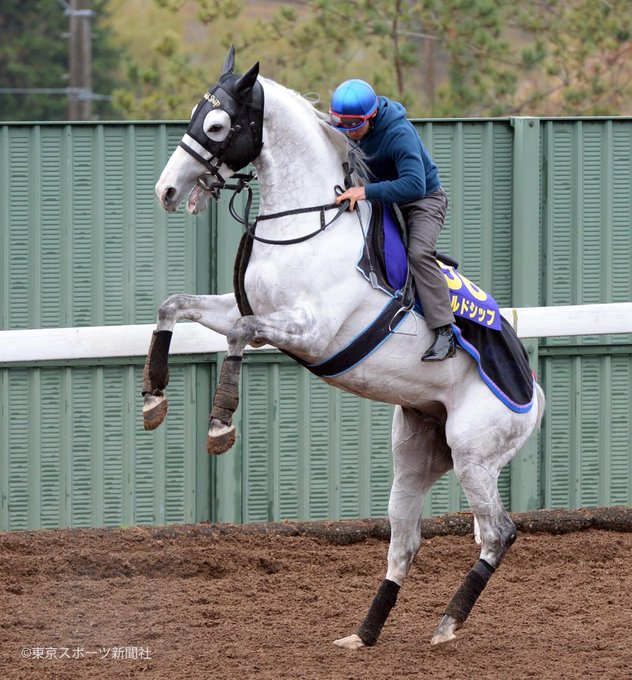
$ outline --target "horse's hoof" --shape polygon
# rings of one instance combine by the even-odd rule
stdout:
[[[458,628],[456,620],[450,616],[444,615],[437,627],[431,640],[431,646],[437,646],[448,647],[454,645],[456,640],[455,632]]]
[[[168,400],[163,396],[158,397],[151,394],[146,394],[144,398],[143,412],[144,428],[146,430],[154,430],[163,422],[167,415],[168,411]]]
[[[339,647],[349,649],[358,649],[362,648],[366,646],[357,634],[352,634],[352,635],[342,638],[336,640],[332,643]]]
[[[208,432],[207,445],[208,454],[217,455],[227,452],[233,446],[236,440],[236,429],[234,425],[227,425],[214,419]]]

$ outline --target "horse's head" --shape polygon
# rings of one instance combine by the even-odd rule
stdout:
[[[218,83],[208,91],[194,109],[186,132],[164,169],[156,185],[156,192],[164,208],[169,211],[175,211],[184,196],[190,191],[187,209],[192,213],[197,213],[206,208],[209,197],[217,192],[229,177],[257,158],[262,148],[264,95],[262,86],[257,80],[259,65],[258,61],[246,74],[234,75],[234,48],[230,48]]]

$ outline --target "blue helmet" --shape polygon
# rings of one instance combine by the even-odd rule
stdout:
[[[330,111],[331,122],[336,127],[341,129],[350,130],[361,127],[370,116],[374,114],[378,106],[378,98],[372,87],[365,81],[358,79],[352,79],[344,82],[337,87],[332,97]]]

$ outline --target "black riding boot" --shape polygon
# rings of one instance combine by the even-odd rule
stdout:
[[[456,342],[451,325],[447,325],[435,329],[435,339],[433,343],[424,354],[421,360],[424,362],[433,362],[440,361],[455,356],[456,352]]]

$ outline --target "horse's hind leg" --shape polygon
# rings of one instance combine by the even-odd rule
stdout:
[[[481,552],[478,560],[450,601],[440,622],[434,632],[431,644],[436,645],[447,643],[455,639],[455,631],[462,627],[479,596],[515,539],[516,535],[515,526],[504,508],[497,489],[497,474],[476,464],[469,463],[463,466],[455,465],[455,471],[479,524],[481,543]]]
[[[205,296],[178,294],[170,297],[162,303],[159,309],[157,327],[153,333],[145,365],[142,392],[144,399],[143,412],[145,429],[152,430],[159,426],[167,415],[168,403],[164,393],[169,379],[168,356],[173,329],[179,319],[190,319],[225,335],[240,315],[233,294],[218,296]]]
[[[394,478],[390,496],[388,511],[391,529],[386,578],[382,583],[366,617],[355,634],[335,641],[337,646],[354,649],[375,644],[388,615],[396,600],[398,592],[408,573],[421,544],[420,522],[425,495],[435,481],[451,468],[452,464],[445,437],[443,424],[434,417],[426,417],[414,411],[396,407],[393,422],[393,452]]]

